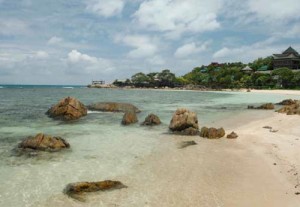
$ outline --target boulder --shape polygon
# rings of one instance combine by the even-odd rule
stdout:
[[[300,115],[300,102],[298,101],[296,101],[296,103],[291,105],[287,105],[283,107],[276,111],[276,112],[280,113],[284,113],[288,115],[296,115],[296,114]]]
[[[67,120],[74,120],[78,119],[83,116],[87,115],[87,109],[81,102],[76,99],[72,97],[68,97],[58,101],[60,102],[50,108],[46,113],[48,116],[53,118]]]
[[[19,150],[20,149],[26,150],[27,149],[45,151],[58,151],[62,149],[68,148],[70,147],[69,143],[60,137],[54,137],[49,135],[45,135],[45,134],[40,133],[33,137],[28,137],[21,142],[18,146]]]
[[[96,111],[113,112],[122,112],[135,111],[135,113],[137,113],[141,112],[137,107],[133,105],[128,103],[124,103],[108,102],[97,102],[99,103],[94,103],[86,107],[90,110]]]
[[[83,182],[71,183],[67,185],[63,192],[69,196],[76,199],[83,199],[79,197],[77,196],[80,195],[84,193],[94,192],[101,191],[115,190],[116,189],[127,188],[127,186],[126,186],[119,181],[104,180],[106,181],[94,182]]]
[[[271,110],[275,108],[274,106],[275,105],[271,103],[267,103],[265,104],[264,104],[258,107],[255,107],[251,105],[248,106],[248,109],[258,109]]]
[[[179,109],[177,109],[173,116],[169,126],[169,129],[173,132],[185,135],[197,135],[199,132],[198,121],[196,113],[195,113],[183,108]]]
[[[138,122],[138,121],[135,111],[128,111],[127,113],[126,111],[124,115],[121,123],[124,125],[128,125]]]
[[[154,114],[149,114],[145,119],[145,121],[141,124],[144,125],[148,125],[150,126],[157,125],[161,124],[161,122],[159,118],[159,117]]]
[[[227,136],[228,139],[236,139],[238,136],[234,131],[229,134]]]
[[[211,128],[203,127],[202,127],[200,132],[200,136],[205,138],[214,139],[221,138],[225,136],[225,130],[222,128],[217,129],[212,127]]]
[[[280,105],[292,105],[297,103],[297,101],[295,100],[290,99],[286,99],[282,101],[276,104]]]

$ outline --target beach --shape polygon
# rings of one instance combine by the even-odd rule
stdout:
[[[58,95],[42,102],[36,97],[36,107],[34,111],[25,111],[21,116],[28,117],[23,121],[17,120],[11,124],[1,122],[8,125],[1,129],[2,157],[1,183],[0,194],[2,204],[8,206],[83,206],[223,206],[288,206],[295,207],[300,205],[300,192],[298,172],[300,164],[299,148],[300,142],[299,115],[290,116],[277,113],[272,110],[246,110],[247,104],[258,104],[268,101],[277,102],[286,98],[298,98],[299,92],[291,94],[287,90],[279,93],[243,92],[147,91],[130,91],[75,89],[57,89]],[[88,116],[80,121],[70,124],[64,124],[47,118],[42,114],[49,101],[68,93],[72,93],[86,102],[96,100],[94,95],[104,98],[112,94],[119,100],[126,98],[133,100],[143,109],[139,117],[139,121],[147,114],[154,111],[162,118],[162,126],[149,128],[136,125],[121,128],[118,123],[122,116],[118,114],[89,112]],[[71,151],[44,158],[28,158],[8,156],[8,152],[24,134],[32,134],[37,131],[58,132],[71,143]],[[181,136],[168,133],[168,125],[174,110],[179,107],[186,107],[197,112],[200,128],[204,126],[215,127],[224,127],[227,134],[234,130],[238,135],[237,139],[224,138],[211,140],[197,136]],[[103,179],[119,180],[128,187],[124,189],[88,194],[84,203],[63,195],[63,189],[69,182],[88,181],[98,181]],[[180,142],[194,140],[198,144],[179,149]],[[18,89],[26,98],[35,92]],[[38,117],[38,123],[32,123],[27,114]],[[8,142],[7,136],[16,137]],[[157,102],[149,101],[157,96]],[[272,127],[273,132],[263,126]],[[23,102],[25,109],[30,106]],[[140,94],[149,94],[141,98]],[[10,111],[7,119],[12,116]]]

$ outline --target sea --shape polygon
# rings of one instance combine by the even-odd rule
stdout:
[[[173,139],[168,131],[168,126],[173,114],[177,108],[186,108],[197,113],[200,127],[205,126],[213,126],[218,121],[227,119],[232,116],[248,113],[247,106],[271,102],[275,103],[287,98],[300,98],[287,95],[235,92],[213,92],[162,90],[153,90],[91,89],[84,86],[53,86],[21,85],[0,85],[0,206],[7,207],[27,207],[44,206],[49,200],[59,198],[63,207],[64,199],[72,199],[62,194],[63,190],[68,183],[83,181],[99,181],[107,179],[114,179],[127,174],[138,161],[159,149],[162,137],[166,139]],[[70,96],[75,97],[86,105],[97,102],[122,102],[134,104],[143,112],[138,114],[139,123],[128,126],[121,126],[122,113],[116,113],[88,111],[88,115],[76,121],[66,122],[51,119],[45,113],[49,108],[63,98]],[[40,132],[65,138],[71,145],[71,149],[53,153],[41,153],[36,156],[16,156],[13,149],[26,137],[35,135]],[[154,127],[147,127],[139,125],[150,112],[158,115],[162,121],[162,125]]]

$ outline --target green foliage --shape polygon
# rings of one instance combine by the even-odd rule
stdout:
[[[272,76],[276,79],[277,79],[278,83],[281,84],[282,87],[287,88],[291,86],[292,85],[291,82],[292,78],[293,80],[294,74],[291,69],[287,68],[279,68],[277,69],[272,72]]]

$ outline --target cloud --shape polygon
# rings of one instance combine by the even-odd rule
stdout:
[[[0,19],[0,35],[10,36],[11,35],[22,35],[29,32],[29,26],[26,22],[16,19]]]
[[[135,20],[141,26],[146,29],[156,31],[165,32],[168,38],[176,38],[180,37],[184,33],[198,33],[215,30],[219,28],[220,24],[217,19],[217,14],[220,8],[220,0],[203,1],[197,0],[150,0],[143,2],[133,16]]]
[[[43,51],[37,51],[36,53],[36,57],[40,59],[44,59],[49,57],[49,54],[47,52]]]
[[[52,37],[48,40],[47,44],[52,45],[54,45],[62,42],[64,40],[62,38],[55,36]]]
[[[80,52],[76,50],[72,50],[72,51],[68,53],[67,60],[68,66],[69,64],[69,69],[72,69],[71,73],[78,74],[93,74],[91,73],[99,74],[108,72],[114,69],[113,65],[112,65],[111,61],[108,60],[103,58],[99,58],[87,55],[87,54],[80,53]]]
[[[131,58],[144,58],[154,56],[158,49],[156,44],[154,42],[156,41],[145,35],[127,35],[123,36],[119,35],[115,37],[115,42],[120,42],[130,47],[135,48],[126,55]]]
[[[177,49],[174,55],[174,56],[178,58],[182,58],[195,54],[202,52],[206,50],[207,50],[208,46],[211,43],[209,42],[204,42],[203,44],[199,44],[194,42],[192,42],[183,45]]]
[[[117,15],[121,13],[124,7],[124,1],[122,0],[112,0],[106,1],[108,0],[89,0],[87,1],[86,2],[86,10],[90,12],[107,18],[107,17],[111,17]]]

